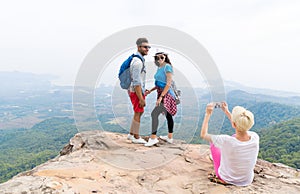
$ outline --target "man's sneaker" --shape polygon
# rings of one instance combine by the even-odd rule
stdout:
[[[140,139],[136,139],[133,135],[132,139],[132,143],[139,144],[143,144],[147,143],[145,140],[140,137],[138,138]]]
[[[128,134],[127,138],[128,140],[132,140],[134,136],[130,134]]]
[[[144,146],[149,147],[150,147],[158,143],[159,141],[156,137],[155,139],[149,138],[148,142],[145,143]]]
[[[173,138],[170,139],[168,136],[160,136],[160,140],[161,139],[168,142],[168,143],[172,144],[173,142]]]

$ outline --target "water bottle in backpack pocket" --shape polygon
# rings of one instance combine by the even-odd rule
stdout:
[[[180,102],[181,90],[177,89],[177,88],[176,84],[174,80],[172,80],[171,87],[174,93],[175,93],[175,97],[176,105],[180,104]]]

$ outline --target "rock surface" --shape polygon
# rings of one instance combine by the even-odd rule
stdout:
[[[207,193],[234,193],[238,194],[253,193],[275,194],[286,193],[292,194],[300,193],[300,172],[294,169],[281,164],[273,164],[262,160],[258,160],[255,170],[255,176],[254,181],[251,185],[246,187],[226,186],[210,182],[207,178],[208,173],[213,171],[212,161],[209,158],[209,147],[206,145],[189,145],[176,140],[174,144],[169,144],[161,140],[157,146],[149,148],[139,145],[133,144],[128,140],[126,135],[122,134],[94,131],[87,131],[76,134],[71,140],[69,144],[62,150],[59,156],[29,171],[20,174],[7,182],[0,184],[0,193],[11,194],[48,194],[65,193],[69,194],[108,193],[112,194],[125,193],[170,193],[174,194]]]

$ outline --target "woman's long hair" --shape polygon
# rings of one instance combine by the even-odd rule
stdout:
[[[165,62],[171,65],[172,67],[172,64],[167,54],[164,54],[165,58]]]

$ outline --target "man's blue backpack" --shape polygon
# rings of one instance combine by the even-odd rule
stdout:
[[[119,71],[118,77],[120,81],[120,85],[122,89],[127,89],[129,88],[131,83],[130,66],[131,62],[134,57],[138,57],[144,64],[144,58],[143,60],[141,56],[134,54],[133,54],[127,58],[122,64]]]

